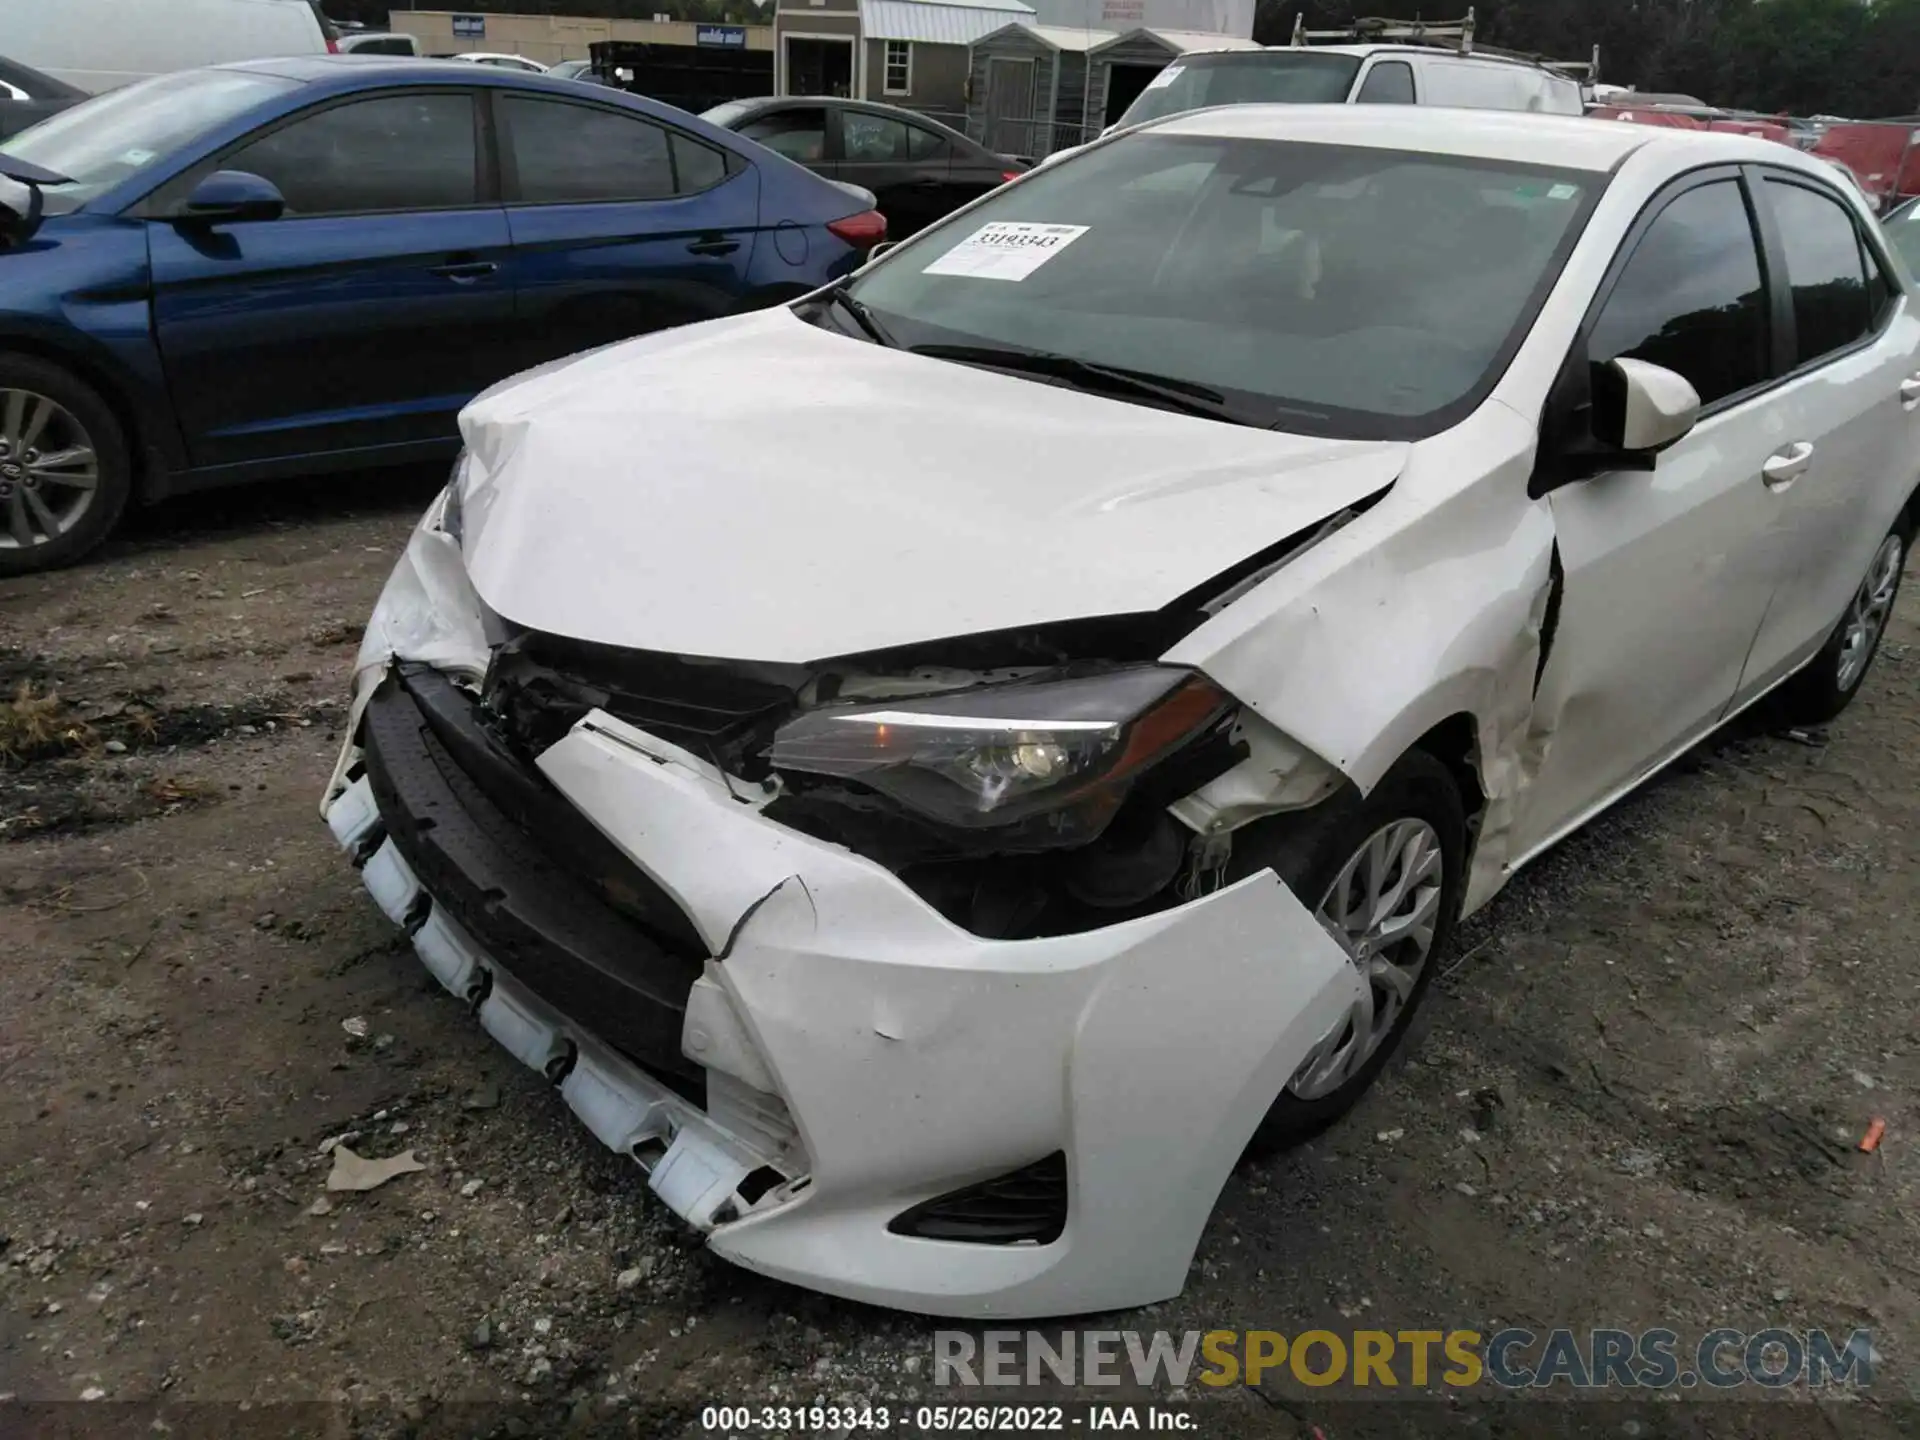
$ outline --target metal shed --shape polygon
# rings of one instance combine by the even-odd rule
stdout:
[[[1263,49],[1253,40],[1215,33],[1143,27],[1120,34],[1087,51],[1087,121],[1091,135],[1116,121],[1161,70],[1184,54],[1202,51]]]
[[[1003,27],[975,41],[972,48],[967,111],[967,131],[995,151],[1036,161],[1056,151],[1084,143],[1100,130],[1100,123],[1091,123],[1087,105],[1088,52],[1120,37],[1112,30],[1056,27],[1015,23]]]

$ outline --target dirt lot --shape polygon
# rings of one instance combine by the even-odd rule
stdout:
[[[926,1382],[932,1324],[825,1300],[735,1271],[688,1244],[627,1164],[602,1154],[537,1078],[513,1065],[431,984],[328,842],[314,807],[340,740],[341,700],[359,626],[436,475],[402,473],[172,505],[82,571],[0,585],[0,681],[11,704],[0,792],[0,1398],[107,1403],[34,1412],[48,1416],[173,1413],[180,1435],[267,1413],[270,1433],[698,1433],[703,1402],[907,1397]],[[1912,931],[1920,857],[1920,597],[1906,603],[1861,701],[1826,737],[1785,738],[1755,724],[1713,743],[1522,878],[1463,936],[1413,1059],[1323,1141],[1231,1180],[1182,1298],[1105,1324],[1153,1329],[1629,1326],[1872,1329],[1881,1365],[1871,1391],[1792,1409],[1791,1434],[1911,1434],[1920,1397],[1920,957]],[[1716,1402],[1342,1408],[1321,1393],[1273,1388],[1208,1396],[1201,1434],[1537,1434],[1574,1412],[1605,1434],[1758,1433],[1757,1411]],[[323,1142],[346,1133],[364,1155],[412,1150],[425,1167],[369,1194],[325,1197]],[[1875,1115],[1888,1126],[1877,1154],[1854,1148]]]

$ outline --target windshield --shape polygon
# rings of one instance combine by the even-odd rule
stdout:
[[[46,190],[46,213],[63,215],[270,97],[297,88],[300,83],[280,77],[235,70],[213,69],[166,74],[111,91],[53,116],[7,140],[0,152],[54,171],[74,183]]]
[[[1217,389],[1253,424],[1348,438],[1417,438],[1461,419],[1497,378],[1576,239],[1605,177],[1428,154],[1277,141],[1165,135],[1150,131],[1108,143],[1009,185],[966,213],[905,243],[853,284],[850,290],[897,345],[1012,346]]]
[[[1344,103],[1361,62],[1357,56],[1297,50],[1210,54],[1176,61],[1160,72],[1120,118],[1119,126],[1129,126],[1180,112],[1226,105],[1270,103]]]

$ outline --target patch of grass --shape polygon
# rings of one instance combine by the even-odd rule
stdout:
[[[39,689],[31,680],[21,680],[11,699],[0,701],[0,758],[11,764],[22,764],[36,758],[66,750],[91,748],[98,740],[90,726],[67,715],[67,707],[54,688]]]

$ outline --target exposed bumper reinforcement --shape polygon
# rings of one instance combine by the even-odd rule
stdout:
[[[410,931],[419,959],[450,994],[475,1007],[481,1026],[518,1061],[558,1082],[560,1096],[603,1145],[637,1160],[652,1188],[674,1213],[703,1233],[753,1208],[738,1192],[743,1179],[765,1167],[781,1170],[781,1157],[765,1155],[717,1127],[706,1113],[613,1051],[589,1031],[549,1007],[482,951],[453,917],[436,907],[391,839],[381,840],[363,869],[363,880],[384,915]],[[328,808],[327,822],[344,850],[352,856],[378,838],[380,821],[368,781],[362,776]]]

